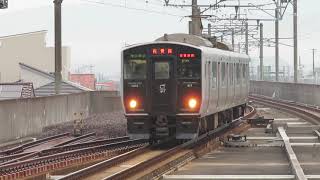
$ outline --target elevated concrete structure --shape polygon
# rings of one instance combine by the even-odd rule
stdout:
[[[305,104],[315,105],[316,106],[320,106],[320,85],[305,84],[297,83],[274,82],[263,81],[250,81],[250,93],[253,94],[263,95],[265,96],[272,97],[284,100],[293,101]]]
[[[289,138],[286,133],[283,127],[279,127],[278,129],[279,133],[282,138],[284,142],[285,148],[287,155],[288,158],[290,162],[292,171],[294,174],[296,179],[299,180],[307,180],[307,177],[306,177],[302,168],[297,158],[297,157],[294,152],[290,143]]]
[[[102,92],[88,92],[75,94],[54,96],[34,98],[30,98],[15,100],[8,100],[0,101],[0,142],[3,142],[14,139],[18,137],[24,137],[41,132],[44,127],[64,122],[75,120],[74,113],[83,112],[87,117],[94,114],[114,111],[118,111],[122,109],[120,98],[117,92]]]

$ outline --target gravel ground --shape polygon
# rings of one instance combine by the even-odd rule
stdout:
[[[124,116],[122,111],[118,111],[120,112],[114,112],[101,114],[93,115],[84,120],[84,133],[95,132],[96,132],[98,137],[112,138],[115,137],[125,136],[127,127],[126,120]],[[67,122],[65,123],[59,124],[47,127],[43,129],[43,133],[38,137],[45,137],[67,132],[69,132],[73,133],[73,122]]]

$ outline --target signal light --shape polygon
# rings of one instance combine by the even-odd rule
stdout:
[[[193,98],[191,98],[190,100],[189,98],[188,104],[189,108],[194,109],[197,105],[197,100]]]
[[[133,99],[129,102],[129,106],[131,109],[135,109],[137,106],[137,101]]]

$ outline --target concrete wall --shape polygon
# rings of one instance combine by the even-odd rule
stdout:
[[[273,97],[279,98],[285,100],[289,100],[307,104],[320,106],[320,85],[305,84],[297,83],[272,82],[264,81],[250,81],[250,93],[251,93]]]
[[[0,101],[0,142],[2,142],[14,139],[18,137],[23,137],[41,132],[43,127],[73,120],[77,118],[80,112],[84,113],[86,117],[95,114],[122,110],[120,99],[117,92],[86,92],[84,93],[36,98],[27,99],[9,100]]]

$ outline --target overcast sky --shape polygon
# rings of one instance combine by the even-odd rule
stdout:
[[[126,44],[130,44],[142,42],[152,41],[166,33],[187,32],[187,26],[188,18],[183,18],[178,15],[188,15],[189,9],[166,8],[162,6],[161,0],[88,0],[64,0],[63,5],[63,44],[71,47],[71,62],[73,66],[81,64],[91,64],[95,66],[95,70],[113,76],[118,76],[120,71],[120,50]],[[44,30],[48,30],[47,45],[53,45],[53,0],[9,0],[9,10],[0,10],[1,23],[0,26],[0,36],[33,31]],[[299,1],[299,54],[304,65],[311,67],[312,61],[312,48],[320,49],[319,45],[320,35],[320,25],[317,21],[320,17],[320,13],[319,8],[320,4],[320,0],[309,0],[307,1]],[[292,8],[290,5],[284,18],[280,25],[280,37],[292,37]],[[293,65],[293,48],[280,45],[280,57],[286,64]],[[265,23],[265,37],[270,37],[274,36],[274,23]],[[274,57],[274,48],[265,48],[265,56],[269,57],[266,63],[272,65],[272,57]],[[253,57],[258,57],[258,48],[251,48],[250,55]],[[316,66],[320,67],[320,53],[316,53]],[[292,40],[281,40],[281,42],[292,45]],[[199,0],[199,4],[206,1]],[[174,2],[181,2],[183,1],[176,0]],[[207,22],[203,21],[206,27]],[[94,1],[103,3],[94,3]]]

